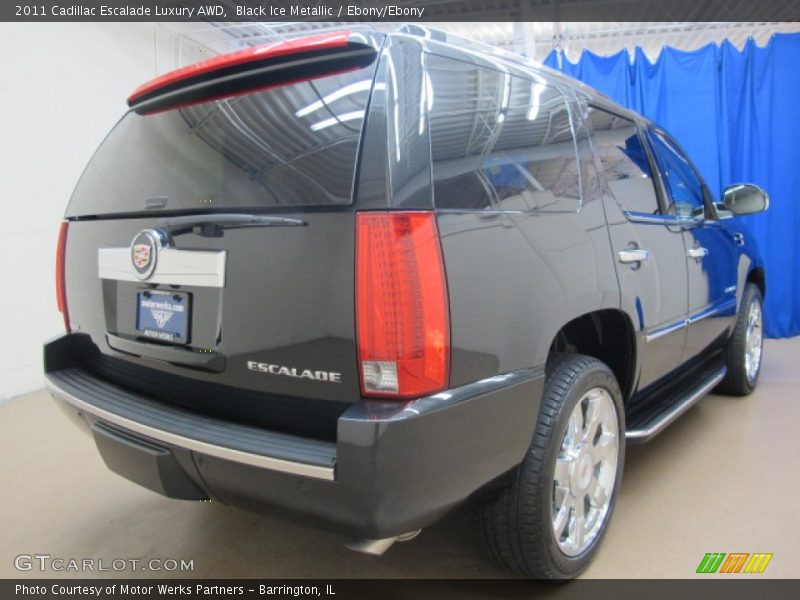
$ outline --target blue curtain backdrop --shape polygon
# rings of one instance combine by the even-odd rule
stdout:
[[[771,205],[769,211],[763,214],[741,218],[742,226],[754,236],[765,261],[767,277],[766,332],[770,337],[786,337],[800,334],[800,245],[796,236],[800,230],[800,34],[776,34],[765,48],[759,48],[752,40],[740,51],[727,41],[720,46],[711,44],[690,53],[666,47],[653,65],[638,47],[632,61],[627,50],[605,58],[586,51],[575,65],[553,51],[544,63],[590,85],[669,130],[685,148],[703,174],[712,191],[718,194],[730,183],[748,182],[760,185],[770,193]]]

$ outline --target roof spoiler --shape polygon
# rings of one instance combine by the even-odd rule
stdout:
[[[289,84],[365,67],[374,61],[378,51],[372,37],[348,31],[337,31],[270,43],[211,58],[164,74],[138,87],[127,99],[129,107],[141,114],[146,114]]]

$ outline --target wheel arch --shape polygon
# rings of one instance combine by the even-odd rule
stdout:
[[[764,267],[756,266],[750,270],[746,278],[746,282],[755,284],[760,290],[762,297],[766,297],[766,280]]]
[[[619,309],[599,309],[579,316],[564,324],[553,337],[548,355],[548,365],[557,353],[577,353],[594,357],[604,362],[614,373],[623,395],[623,403],[631,397],[636,377],[636,343],[635,330],[629,315]]]

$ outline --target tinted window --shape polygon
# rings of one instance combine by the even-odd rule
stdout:
[[[462,209],[535,210],[575,211],[580,205],[581,194],[575,145],[566,103],[562,94],[542,81],[532,81],[514,76],[506,72],[431,56],[428,65],[431,87],[429,102],[434,185],[434,202],[437,208]]]
[[[143,116],[130,112],[113,129],[90,162],[78,184],[67,212],[69,216],[143,211],[241,208],[256,210],[282,206],[349,205],[358,142],[374,68],[367,68],[344,74]]]
[[[608,188],[625,210],[647,213],[656,213],[659,207],[649,163],[634,123],[629,120],[596,108],[591,108],[589,115],[593,132],[593,143],[596,157],[600,163]]]
[[[418,39],[390,38],[382,51],[362,143],[359,171],[358,200],[359,208],[377,208],[428,209],[432,208],[430,144],[427,125],[427,87],[424,67],[426,58]]]
[[[648,130],[648,134],[672,204],[675,215],[691,217],[703,216],[704,212],[703,192],[702,183],[688,158],[671,139],[654,130]]]

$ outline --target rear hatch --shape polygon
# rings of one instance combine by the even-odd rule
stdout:
[[[99,351],[88,367],[106,379],[202,413],[325,439],[334,439],[337,417],[360,396],[354,325],[354,279],[355,215],[353,185],[363,121],[373,84],[378,40],[339,32],[250,50],[178,71],[140,87],[130,98],[131,109],[108,135],[83,173],[66,212],[66,296],[72,332],[87,334]]]

